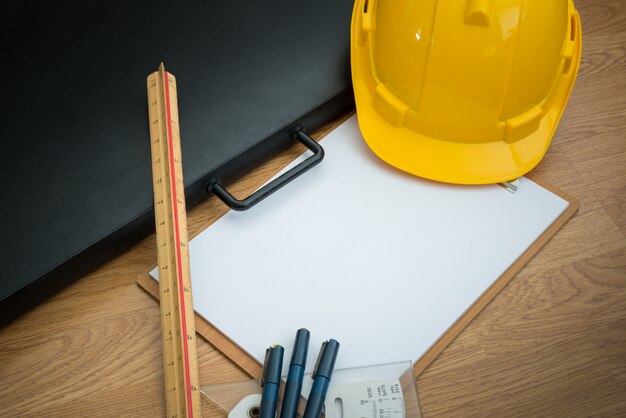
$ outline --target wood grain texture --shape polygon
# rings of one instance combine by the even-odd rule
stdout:
[[[624,161],[626,130],[626,11],[622,0],[576,0],[583,24],[583,55],[580,73],[571,98],[548,154],[535,171],[537,176],[574,196],[582,205],[578,213],[417,379],[424,416],[626,416],[626,214],[626,165]],[[135,284],[136,277],[156,264],[155,238],[150,236],[131,250],[88,275],[0,331],[0,416],[163,416],[164,407],[158,304]],[[245,379],[247,374],[206,342],[198,340],[200,379],[205,384]],[[237,183],[234,192],[239,197],[251,192],[303,150],[295,146]],[[211,198],[189,212],[190,236],[205,228],[227,211],[221,203]]]
[[[622,249],[541,273],[518,277],[503,291],[425,373],[418,381],[425,416],[591,416],[595,415],[616,416],[626,413],[626,316],[624,308],[626,297],[626,251]]]

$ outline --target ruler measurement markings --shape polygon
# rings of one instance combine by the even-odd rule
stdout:
[[[193,308],[191,292],[188,256],[186,215],[182,174],[180,139],[178,124],[177,98],[175,77],[166,72],[162,65],[159,70],[148,77],[148,95],[149,103],[154,195],[157,232],[157,244],[160,280],[163,352],[167,410],[170,417],[177,417],[199,415],[199,403],[197,357],[195,351],[195,329],[193,325]]]
[[[170,404],[174,403],[175,410],[179,410],[184,404],[184,399],[180,399],[184,394],[175,390],[179,386],[183,377],[177,364],[181,358],[180,347],[175,342],[178,327],[174,326],[174,321],[177,321],[178,309],[174,293],[169,291],[167,297],[163,302],[168,314],[165,318],[163,333],[166,337],[166,345],[164,345],[164,360],[171,359],[165,363],[167,369],[165,374],[166,390],[173,394],[173,399]],[[172,232],[170,228],[164,228],[162,236],[163,240],[160,246],[162,251],[160,262],[163,266],[164,278],[164,284],[168,289],[176,290],[176,282],[171,275],[175,273],[168,267],[175,262],[169,243],[173,242]],[[160,104],[158,125],[161,133],[165,133],[164,137],[165,141],[159,143],[159,155],[157,159],[161,172],[161,178],[169,180],[168,168],[164,162],[168,160],[167,133],[164,128],[163,123],[167,118],[165,106],[166,101],[163,87],[159,92]],[[171,200],[171,190],[167,189],[163,183],[158,190],[162,193],[160,201],[166,220],[172,221],[172,211],[171,206],[165,204],[165,200]]]
[[[184,373],[188,407],[188,417],[193,415],[191,408],[192,403],[188,347],[188,335],[186,327],[186,318],[182,267],[182,258],[180,248],[180,225],[178,213],[178,207],[181,203],[177,195],[175,158],[174,155],[174,139],[172,131],[172,118],[169,87],[170,83],[169,73],[163,71],[163,82],[165,95],[166,118],[168,133],[168,143],[170,171],[170,179],[172,198],[172,205],[174,224],[175,245],[176,249],[175,263],[177,270],[179,306],[181,315],[181,325],[184,347],[183,351],[185,372]]]
[[[164,339],[163,351],[165,371],[164,375],[166,392],[174,392],[178,380],[175,370],[175,360],[170,361],[166,359],[177,359],[176,350],[173,343],[172,308],[173,304],[169,292],[169,275],[167,259],[170,258],[168,245],[169,237],[169,228],[161,228],[157,233],[158,247],[157,245],[161,279],[160,286],[166,289],[167,296],[161,299],[161,310],[164,311],[162,322],[162,332]],[[156,206],[156,219],[163,219],[159,224],[165,225],[165,218],[169,218],[168,207],[164,204],[166,191],[162,189],[162,179],[168,176],[162,161],[163,150],[159,135],[159,140],[152,141],[155,145],[152,149],[154,157],[154,169],[155,185],[154,189]],[[153,101],[156,109],[151,109],[155,114],[151,125],[159,132],[163,131],[161,122],[164,118],[163,97],[158,103],[156,97],[161,95],[161,91],[157,92],[157,81],[153,80],[150,84],[155,97]]]

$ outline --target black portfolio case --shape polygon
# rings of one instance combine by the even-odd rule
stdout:
[[[226,184],[292,143],[291,132],[297,125],[311,131],[353,107],[349,63],[350,0],[190,1],[47,1],[5,1],[0,18],[2,35],[2,176],[3,180],[0,300],[1,326],[134,243],[154,230],[146,77],[162,63],[177,77],[184,174],[188,207],[208,196],[204,186],[215,176]]]

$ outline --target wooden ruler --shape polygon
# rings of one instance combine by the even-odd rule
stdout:
[[[184,188],[182,172],[176,81],[173,75],[165,71],[163,63],[158,71],[151,74],[147,80],[154,195],[154,200],[159,272],[159,285],[164,367],[166,405],[168,417],[200,417],[200,398],[193,305],[192,300]]]

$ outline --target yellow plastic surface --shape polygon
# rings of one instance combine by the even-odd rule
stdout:
[[[510,0],[454,0],[446,1],[424,0],[357,0],[353,11],[351,53],[353,82],[360,128],[367,144],[384,161],[412,174],[439,181],[464,184],[496,183],[517,178],[534,168],[545,154],[569,97],[578,69],[581,51],[581,28],[579,16],[571,0],[536,1]]]

